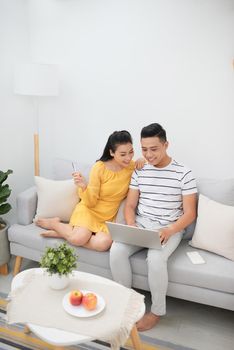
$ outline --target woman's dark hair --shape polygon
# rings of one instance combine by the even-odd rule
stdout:
[[[112,160],[113,156],[111,156],[110,151],[115,152],[118,146],[118,145],[130,143],[132,144],[132,138],[129,132],[125,130],[121,130],[123,131],[116,131],[112,133],[109,137],[104,149],[103,153],[99,160],[104,161]]]
[[[156,137],[157,137],[161,140],[159,141],[165,142],[167,141],[166,132],[160,124],[156,123],[153,123],[147,126],[142,128],[141,133],[141,138]]]

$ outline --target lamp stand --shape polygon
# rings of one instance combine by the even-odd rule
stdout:
[[[39,136],[40,132],[39,123],[39,98],[43,96],[57,96],[58,94],[59,79],[58,74],[58,68],[56,65],[40,63],[21,63],[16,65],[15,69],[14,80],[14,92],[20,95],[31,96],[33,99],[35,117],[34,120],[34,175],[38,177],[40,173],[39,164],[40,161],[39,156]]]
[[[40,175],[39,154],[39,97],[37,96],[33,96],[33,102],[35,110],[35,122],[34,129],[35,127],[34,136],[34,174],[35,176],[39,176]]]
[[[39,176],[40,172],[39,163],[39,135],[38,133],[34,133],[34,174],[35,176]]]

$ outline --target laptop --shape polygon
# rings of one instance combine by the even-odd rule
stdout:
[[[141,247],[157,249],[162,249],[162,246],[160,240],[159,231],[155,231],[147,229],[131,226],[121,224],[112,222],[106,222],[108,228],[113,241],[119,242],[127,244],[134,245]]]

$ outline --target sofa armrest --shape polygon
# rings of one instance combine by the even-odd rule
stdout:
[[[17,209],[17,219],[18,223],[22,225],[26,225],[31,224],[36,213],[37,203],[37,196],[36,187],[31,187],[18,195],[16,199]]]

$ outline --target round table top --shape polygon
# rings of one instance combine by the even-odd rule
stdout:
[[[86,343],[95,339],[87,336],[65,331],[59,329],[40,326],[31,323],[27,325],[33,333],[34,333],[43,340],[51,344],[59,346],[69,346],[81,343]],[[39,268],[31,268],[33,269],[28,269],[21,272],[16,275],[13,279],[11,285],[11,291],[21,286],[23,283],[24,278],[28,273],[35,272],[39,274],[43,274],[45,269]],[[73,274],[74,277],[82,275],[88,279],[96,280],[96,282],[105,280],[106,283],[114,284],[118,284],[118,283],[103,277],[96,275],[79,271],[74,271]],[[144,301],[140,310],[139,311],[139,315],[138,320],[144,315],[145,310],[145,306]]]

